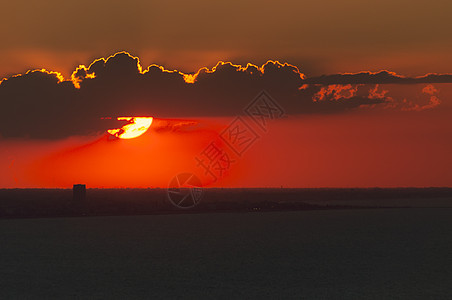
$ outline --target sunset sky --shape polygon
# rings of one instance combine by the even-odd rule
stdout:
[[[194,173],[208,187],[343,187],[452,186],[452,41],[450,37],[452,2],[440,0],[427,2],[418,0],[320,1],[75,1],[19,1],[3,2],[0,16],[0,87],[0,187],[69,187],[76,183],[85,183],[90,187],[165,187],[175,175],[185,172]]]

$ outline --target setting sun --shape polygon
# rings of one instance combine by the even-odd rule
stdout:
[[[120,121],[127,121],[128,123],[120,128],[108,130],[108,133],[118,138],[123,139],[131,139],[136,138],[144,134],[148,130],[151,125],[153,121],[153,117],[118,117],[117,120]]]

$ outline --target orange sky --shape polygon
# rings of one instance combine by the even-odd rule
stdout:
[[[91,187],[141,187],[166,187],[171,178],[180,173],[190,172],[200,177],[204,186],[212,187],[348,187],[451,186],[452,125],[450,119],[452,112],[452,83],[419,83],[415,84],[383,84],[377,85],[355,84],[318,86],[310,100],[321,105],[333,105],[340,102],[352,101],[354,96],[367,90],[366,96],[369,100],[384,96],[385,102],[365,105],[346,110],[321,111],[306,114],[294,113],[285,107],[287,115],[280,119],[269,120],[264,129],[239,110],[234,114],[221,117],[197,117],[182,119],[163,119],[156,115],[148,131],[138,138],[125,140],[116,138],[103,131],[96,131],[89,135],[67,136],[53,140],[22,138],[0,138],[0,187],[8,188],[39,187],[52,187],[67,188],[80,181]],[[244,152],[236,154],[221,137],[238,116],[242,117],[256,135],[255,139]],[[226,155],[228,162],[222,161],[223,171],[205,170],[199,160],[212,142]],[[42,120],[36,119],[39,123],[34,125],[19,118],[16,122],[9,122],[7,127],[29,124],[34,127],[53,120],[53,127],[60,127],[58,119]],[[186,83],[181,76],[182,84],[196,87],[200,82]],[[307,90],[313,87],[302,85],[297,90]],[[214,106],[224,105],[210,98]],[[134,62],[133,57],[123,56],[128,61]],[[76,91],[82,90],[87,83],[83,83]],[[110,99],[101,99],[105,106]],[[83,118],[75,121],[82,126]],[[37,95],[36,101],[46,101]],[[125,99],[123,107],[128,107]]]
[[[289,187],[330,187],[451,186],[452,178],[450,153],[452,149],[450,118],[450,112],[427,111],[398,113],[383,110],[328,116],[295,116],[271,122],[266,133],[254,128],[260,136],[242,156],[234,155],[217,136],[233,120],[229,118],[196,120],[200,123],[193,127],[189,126],[181,131],[159,131],[157,123],[165,121],[157,119],[149,131],[139,138],[128,140],[112,140],[106,136],[75,138],[57,141],[18,141],[2,142],[0,165],[4,171],[0,176],[2,187],[69,187],[76,182],[86,183],[90,187],[166,187],[171,178],[179,173],[190,172],[197,174],[205,186],[246,187],[282,186]],[[199,166],[195,160],[212,141],[216,142],[234,161],[216,181]]]
[[[452,78],[441,81],[394,84],[391,76],[415,77],[431,73],[452,73],[452,41],[449,37],[451,1],[392,0],[248,1],[142,1],[138,0],[64,1],[51,0],[38,2],[19,0],[2,3],[0,14],[0,78],[10,78],[0,82],[0,187],[68,187],[79,181],[91,187],[165,187],[172,177],[182,172],[194,172],[206,186],[245,187],[335,187],[452,186],[452,101]],[[232,151],[221,136],[262,88],[274,96],[285,112],[284,117],[270,122],[266,131],[247,117],[257,138],[240,156]],[[151,116],[155,118],[148,131],[137,139],[116,140],[105,131],[111,123],[102,117]],[[205,172],[197,159],[212,142],[233,159],[226,170],[215,178]],[[382,81],[377,73],[369,73],[378,80],[371,83],[354,82],[342,84],[315,82],[307,85],[303,79],[321,75],[385,70]],[[102,59],[124,50],[129,52]],[[199,77],[187,76],[199,70]]]

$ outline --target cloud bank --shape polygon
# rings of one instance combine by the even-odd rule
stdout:
[[[330,75],[308,78],[295,66],[270,60],[261,67],[251,64],[243,66],[221,61],[213,69],[203,68],[194,73],[183,73],[176,70],[166,70],[163,66],[152,65],[145,69],[141,65],[139,59],[126,52],[121,52],[104,59],[98,59],[88,66],[80,65],[73,73],[70,79],[65,80],[60,73],[43,70],[32,71],[5,79],[0,84],[0,136],[7,138],[25,137],[41,139],[54,139],[78,135],[86,135],[117,127],[113,122],[101,118],[116,116],[155,116],[161,118],[179,118],[213,116],[234,116],[243,113],[243,109],[263,90],[267,91],[288,114],[312,114],[339,113],[349,110],[367,108],[385,108],[416,111],[435,108],[441,103],[437,90],[431,83],[452,83],[452,74],[431,74],[414,78],[404,77],[388,71]],[[404,97],[395,97],[384,87],[388,84],[403,84],[416,87],[416,96],[414,100]]]

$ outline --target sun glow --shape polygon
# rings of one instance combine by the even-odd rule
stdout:
[[[153,117],[118,117],[117,120],[120,121],[127,121],[127,124],[118,129],[113,129],[106,131],[110,134],[118,138],[123,139],[131,139],[136,138],[144,134],[148,130],[151,125],[153,121]]]

